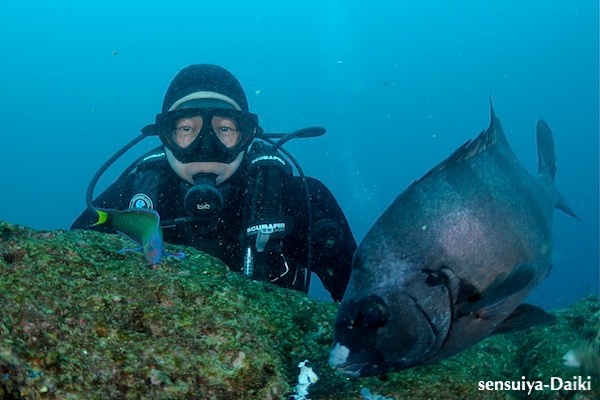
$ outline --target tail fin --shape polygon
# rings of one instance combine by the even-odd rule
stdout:
[[[537,124],[537,129],[536,134],[537,138],[538,158],[538,174],[553,183],[555,181],[556,171],[556,161],[555,146],[551,129],[545,121],[539,120]],[[554,201],[555,207],[576,218],[580,219],[568,205],[556,188],[553,188],[554,194]]]
[[[108,213],[104,211],[96,209],[95,210],[98,215],[98,221],[90,226],[94,226],[101,225],[107,222],[108,218]]]

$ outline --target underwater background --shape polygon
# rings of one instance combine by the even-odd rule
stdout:
[[[597,0],[411,1],[164,1],[30,1],[4,0],[0,20],[1,51],[0,106],[2,113],[2,156],[0,160],[0,219],[44,230],[67,229],[85,206],[85,192],[90,179],[101,164],[154,120],[169,82],[180,69],[192,63],[216,63],[230,70],[243,84],[251,106],[266,131],[288,131],[321,124],[329,131],[324,137],[294,140],[285,146],[300,162],[306,174],[320,179],[332,190],[345,212],[358,242],[400,192],[488,125],[490,95],[512,148],[528,171],[536,173],[535,123],[540,118],[547,121],[555,134],[558,173],[555,184],[581,221],[556,210],[554,226],[554,267],[548,279],[533,292],[529,301],[549,309],[567,306],[586,295],[599,292],[599,145],[598,4]],[[139,155],[158,145],[156,139],[148,139],[114,165],[98,186],[96,195]],[[311,296],[327,299],[316,283]]]

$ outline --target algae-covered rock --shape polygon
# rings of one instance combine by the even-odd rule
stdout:
[[[526,332],[492,337],[460,355],[434,365],[406,370],[379,378],[351,379],[342,377],[327,366],[337,305],[313,301],[303,294],[280,288],[268,283],[250,281],[215,259],[189,248],[170,247],[187,254],[184,260],[167,259],[155,270],[148,268],[142,255],[134,252],[118,253],[132,244],[119,236],[87,231],[62,231],[42,232],[0,221],[0,399],[284,399],[292,396],[298,377],[298,364],[306,359],[320,379],[308,388],[311,399],[362,399],[361,388],[368,387],[371,393],[397,399],[526,398],[527,391],[479,390],[480,382],[495,381],[547,380],[553,376],[569,379],[584,372],[563,365],[562,357],[573,344],[588,339],[590,328],[585,325],[599,310],[597,298],[588,298],[568,309],[558,312],[559,323],[555,326],[530,330]],[[539,398],[597,398],[597,377],[593,377],[592,391],[544,391],[531,393]]]

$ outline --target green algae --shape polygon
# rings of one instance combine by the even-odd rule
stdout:
[[[538,380],[560,375],[566,379],[582,373],[563,365],[562,357],[576,341],[594,334],[586,324],[599,310],[597,298],[588,298],[558,313],[558,325],[513,334],[494,336],[457,356],[434,365],[410,369],[378,378],[350,379],[341,376],[327,366],[337,305],[313,301],[303,294],[279,288],[271,284],[251,281],[229,269],[219,261],[193,249],[169,246],[169,250],[186,252],[185,260],[166,259],[156,270],[147,267],[144,256],[133,252],[117,253],[132,244],[119,236],[87,231],[63,231],[41,232],[0,221],[0,399],[272,399],[289,398],[297,381],[299,362],[308,359],[320,380],[309,389],[311,399],[360,399],[360,389],[367,386],[372,392],[396,399],[516,399],[528,397],[521,391],[479,391],[478,381],[520,381],[522,376]],[[597,398],[599,391],[594,377],[594,390],[574,392],[533,392],[535,398]]]

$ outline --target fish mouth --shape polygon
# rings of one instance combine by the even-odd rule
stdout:
[[[356,360],[356,357],[350,358],[350,349],[346,346],[338,342],[335,344],[330,353],[329,364],[332,368],[344,375],[351,377],[359,377],[362,369],[368,365],[368,361]]]
[[[350,363],[343,365],[338,366],[334,366],[334,369],[341,374],[346,376],[355,378],[361,376],[360,372],[369,362],[353,362],[355,363]]]

